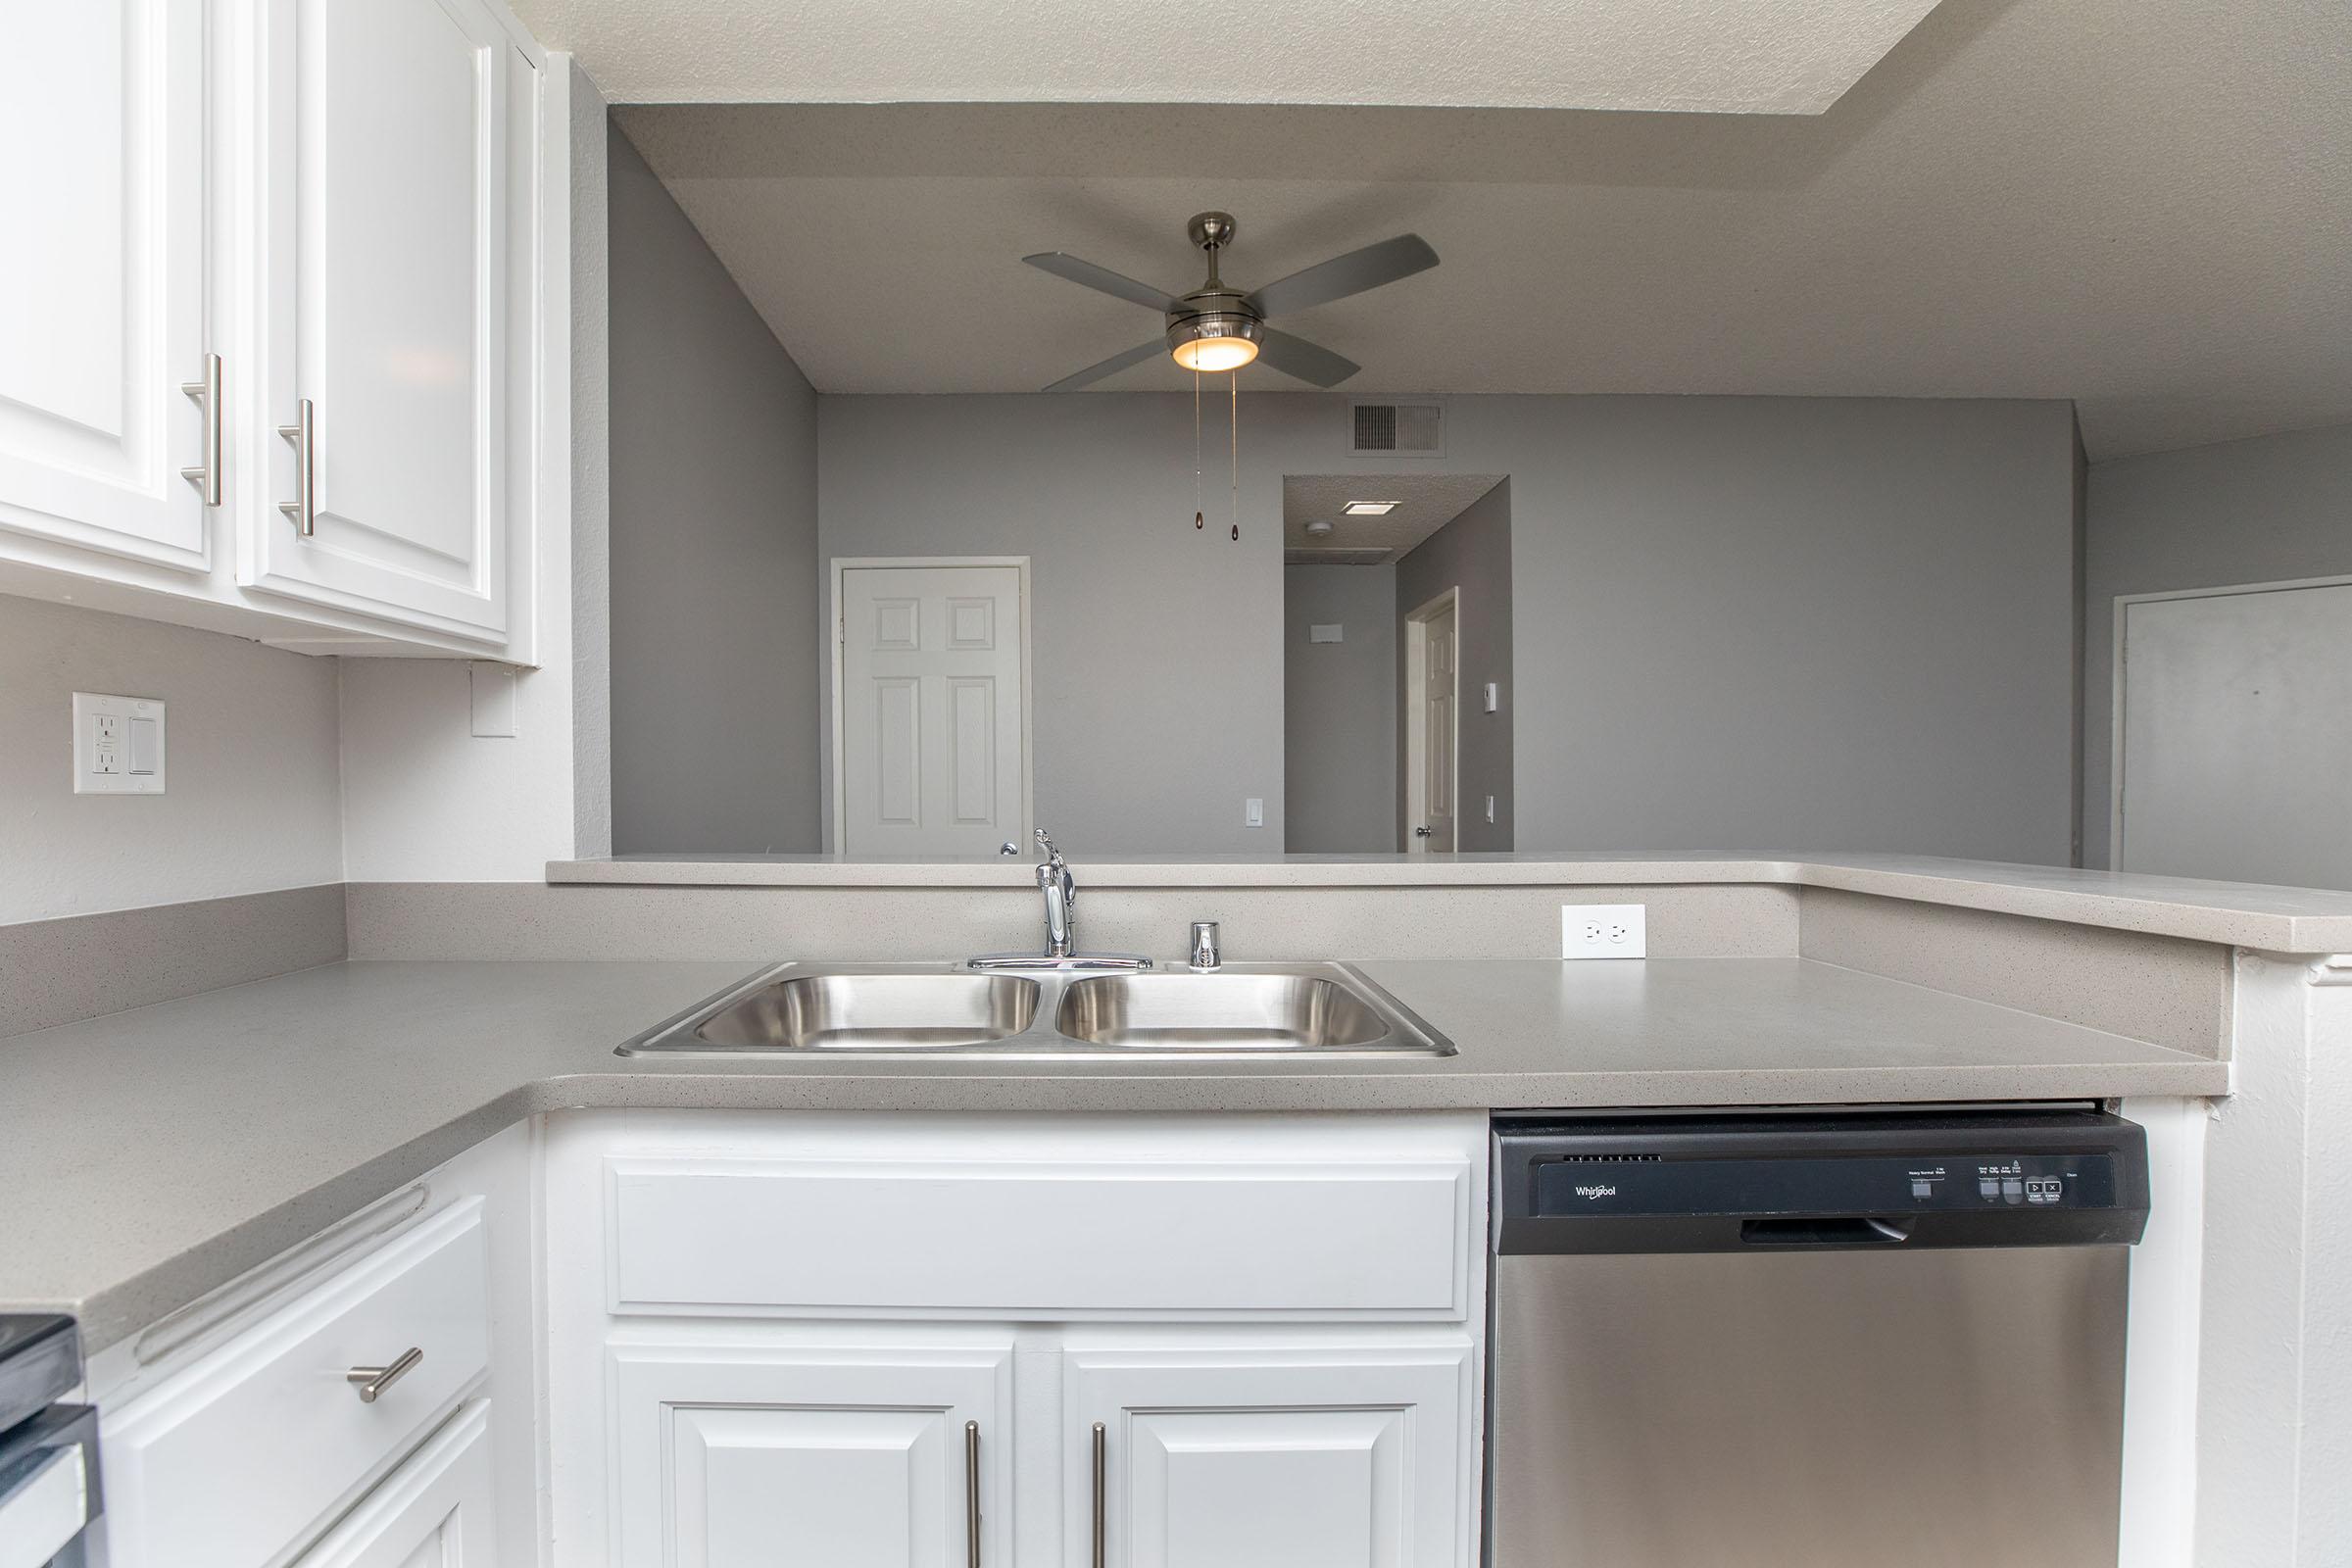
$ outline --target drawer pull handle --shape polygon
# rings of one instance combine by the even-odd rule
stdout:
[[[389,1389],[422,1360],[421,1348],[412,1347],[388,1365],[354,1367],[346,1372],[347,1382],[357,1387],[358,1396],[363,1403],[373,1403]]]
[[[1091,1554],[1092,1568],[1106,1568],[1106,1426],[1099,1422],[1092,1426],[1092,1497],[1093,1505]]]
[[[204,460],[200,466],[180,468],[181,475],[198,487],[205,507],[219,507],[221,503],[221,485],[223,466],[222,361],[220,355],[208,353],[204,358],[204,377],[200,381],[182,384],[181,391],[203,409],[202,444]]]
[[[965,1441],[967,1554],[968,1568],[982,1568],[980,1454],[980,1431],[978,1421],[967,1421],[964,1435]]]

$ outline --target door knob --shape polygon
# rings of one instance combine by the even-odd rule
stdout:
[[[1434,830],[1425,824],[1414,829],[1415,835],[1424,838],[1432,836]]]

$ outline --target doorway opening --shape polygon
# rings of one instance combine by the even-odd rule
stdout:
[[[1459,671],[1460,591],[1450,586],[1405,616],[1406,849],[1408,853],[1452,853],[1457,847]]]

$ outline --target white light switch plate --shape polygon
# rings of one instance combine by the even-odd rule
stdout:
[[[1562,955],[1565,959],[1603,958],[1642,958],[1645,956],[1645,905],[1562,905]]]
[[[163,700],[74,692],[73,697],[73,777],[74,794],[163,794],[166,788],[166,707]]]
[[[1245,802],[1244,814],[1244,827],[1258,828],[1263,826],[1264,820],[1263,802],[1261,798],[1247,798]]]

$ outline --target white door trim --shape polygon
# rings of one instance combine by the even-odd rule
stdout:
[[[2336,575],[2232,585],[2139,593],[2114,596],[2111,618],[2111,711],[2109,767],[2110,779],[2108,866],[2121,870],[2125,833],[2127,650],[2128,610],[2134,605],[2177,600],[2229,597],[2328,587],[2352,586],[2352,575]]]
[[[1032,745],[1033,728],[1032,586],[1029,557],[1023,556],[832,557],[828,571],[828,622],[833,634],[827,639],[830,699],[830,741],[831,843],[835,854],[847,853],[844,737],[844,614],[845,573],[851,569],[956,567],[1010,567],[1016,569],[1018,582],[1021,684],[1021,831],[1018,841],[1025,852],[1035,831]]]
[[[1406,785],[1402,850],[1409,854],[1427,853],[1426,841],[1412,831],[1426,816],[1426,720],[1422,715],[1424,675],[1426,657],[1426,622],[1441,612],[1451,609],[1455,622],[1454,700],[1452,706],[1455,729],[1452,799],[1455,803],[1455,847],[1458,852],[1461,831],[1459,778],[1460,744],[1461,618],[1460,590],[1457,584],[1446,589],[1405,614],[1406,662],[1403,710],[1406,721]]]

